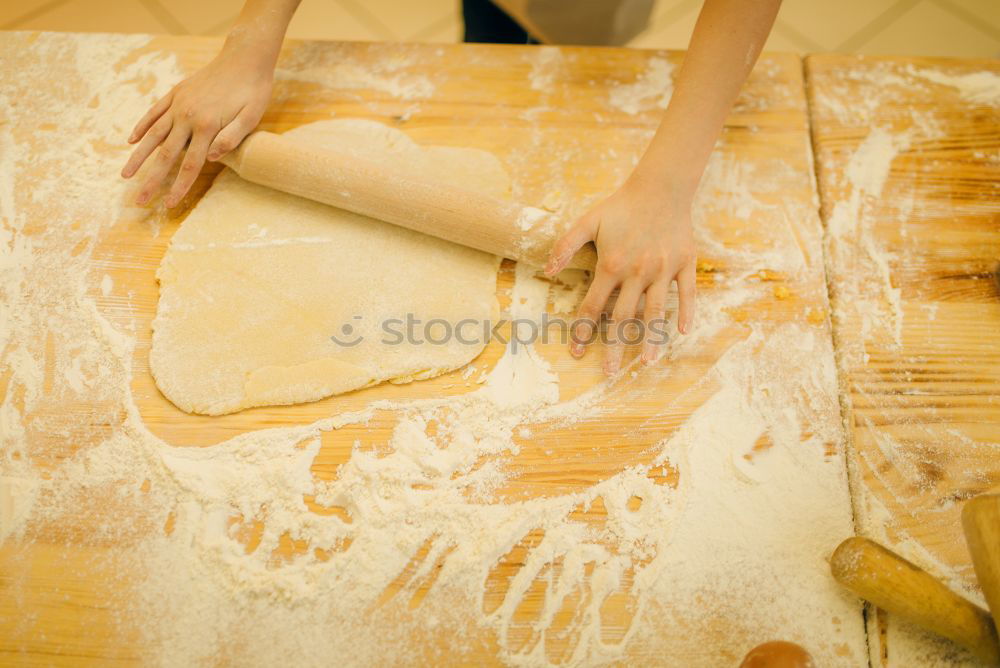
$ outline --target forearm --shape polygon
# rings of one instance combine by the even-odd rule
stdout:
[[[670,102],[657,131],[633,175],[633,179],[660,188],[668,185],[680,197],[692,197],[725,120],[768,35],[780,5],[780,0],[705,0],[695,28]]]
[[[272,69],[276,63],[287,28],[301,0],[247,0],[236,22],[226,38],[222,53],[252,60],[261,67]]]

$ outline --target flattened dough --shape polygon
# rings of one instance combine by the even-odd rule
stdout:
[[[160,298],[153,328],[150,369],[161,392],[183,411],[212,415],[230,413],[254,406],[304,403],[385,381],[401,382],[433,376],[464,365],[480,353],[485,343],[464,344],[454,339],[444,345],[405,343],[387,346],[383,321],[412,315],[424,322],[437,317],[452,323],[467,318],[483,321],[495,314],[497,257],[365,217],[246,182],[227,170],[221,175],[176,232],[158,270]],[[477,149],[419,146],[399,131],[376,122],[352,119],[316,122],[292,130],[287,135],[317,145],[356,152],[370,160],[404,161],[425,171],[427,175],[506,198],[510,179],[494,155]],[[339,345],[330,338],[335,334],[344,344],[363,339],[354,346]]]

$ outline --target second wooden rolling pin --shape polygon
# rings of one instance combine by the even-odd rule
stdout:
[[[274,133],[258,131],[245,138],[238,148],[223,158],[222,162],[248,181],[341,208],[493,254],[543,267],[560,230],[551,215],[543,210],[428,179],[403,165],[388,166],[350,154],[320,148]],[[596,249],[588,243],[568,266],[592,270],[596,261]]]
[[[978,658],[990,666],[1000,665],[1000,646],[995,628],[988,612],[959,595],[922,569],[886,548],[866,538],[852,537],[842,542],[831,556],[831,569],[835,579],[850,590],[879,607],[912,623],[950,639],[972,651]]]

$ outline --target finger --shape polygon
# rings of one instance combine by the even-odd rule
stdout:
[[[678,310],[678,329],[680,333],[687,334],[691,328],[695,311],[696,293],[696,263],[692,260],[676,275],[679,305]]]
[[[580,248],[588,242],[594,239],[597,227],[596,222],[597,218],[595,214],[589,213],[579,219],[560,237],[554,245],[545,269],[547,275],[552,276],[560,272],[569,262]]]
[[[146,113],[139,121],[134,128],[128,138],[128,143],[132,144],[136,143],[159,118],[164,114],[171,104],[173,97],[173,90],[171,92],[159,99]]]
[[[193,136],[187,149],[179,171],[171,189],[164,202],[169,209],[176,206],[188,191],[198,175],[205,161],[206,153],[215,133],[210,130],[203,130]]]
[[[239,145],[242,140],[255,128],[262,114],[260,110],[246,106],[215,136],[208,150],[208,160],[216,161]]]
[[[175,125],[170,134],[160,147],[148,178],[140,190],[136,200],[139,205],[145,205],[160,186],[180,155],[189,136],[188,128],[182,128]]]
[[[643,319],[645,323],[645,333],[642,356],[643,363],[649,364],[655,362],[660,356],[667,342],[665,323],[666,302],[669,289],[669,279],[655,281],[645,291],[645,305],[643,313]]]
[[[625,282],[621,287],[609,324],[609,331],[613,333],[605,350],[604,370],[606,374],[612,375],[620,369],[621,362],[624,351],[624,344],[623,339],[627,337],[625,322],[634,318],[638,302],[645,286],[639,280],[633,279]]]
[[[609,274],[598,271],[587,292],[581,304],[577,314],[577,319],[571,334],[570,351],[573,356],[579,358],[584,354],[585,346],[589,341],[605,305],[612,291],[617,286],[617,281]]]
[[[133,152],[121,172],[122,177],[131,178],[155,149],[168,136],[172,129],[172,118],[163,115],[145,135],[140,143]]]

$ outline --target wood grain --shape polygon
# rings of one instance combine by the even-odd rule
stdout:
[[[533,424],[530,435],[519,437],[520,451],[503,455],[510,476],[494,502],[561,496],[587,489],[631,467],[650,467],[654,446],[675,433],[718,388],[710,369],[753,325],[766,335],[791,322],[830,340],[830,328],[808,142],[808,128],[801,62],[792,55],[764,55],[726,123],[716,158],[722,166],[706,183],[697,218],[704,247],[699,266],[699,290],[706,301],[749,286],[761,288],[761,298],[722,311],[729,324],[662,368],[620,378],[605,397],[601,412],[571,424]],[[274,98],[261,127],[278,133],[303,123],[334,117],[370,118],[400,128],[420,143],[476,147],[494,152],[514,177],[514,198],[535,206],[555,192],[562,200],[559,214],[568,222],[622,181],[654,130],[661,110],[653,103],[634,115],[609,104],[609,91],[640,76],[654,57],[678,64],[682,54],[615,49],[566,48],[552,84],[532,87],[537,50],[527,47],[291,43],[283,53]],[[113,550],[159,532],[172,533],[174,516],[161,527],[111,495],[66,511],[61,521],[33,526],[25,541],[0,546],[0,584],[7,595],[0,597],[0,657],[18,662],[60,663],[148,661],[155,648],[141,646],[141,620],[122,618],[138,574],[104,561]],[[102,314],[120,331],[136,333],[131,392],[146,427],[173,447],[202,447],[268,427],[300,425],[363,407],[375,400],[439,397],[475,391],[475,378],[499,359],[503,346],[492,342],[476,361],[476,376],[466,382],[459,372],[408,385],[383,385],[300,406],[255,409],[215,418],[184,414],[159,394],[148,371],[149,328],[158,301],[155,271],[173,232],[210,184],[218,168],[208,167],[178,212],[151,206],[142,220],[113,221],[92,245],[92,293]],[[124,407],[50,401],[31,417],[37,428],[29,434],[39,467],[54,467],[114,429]],[[725,582],[710,580],[703,597],[707,612],[676,610],[699,649],[676,659],[691,666],[735,660],[754,644],[755,611],[729,608]],[[430,538],[375,604],[375,623],[393,624],[395,615],[417,616],[448,553]],[[334,480],[355,449],[385,447],[399,416],[379,410],[369,423],[326,432],[311,471],[318,480]],[[434,90],[424,98],[402,99],[378,85],[320,83],[294,73],[344,62],[401,79],[427,78]],[[576,362],[559,340],[538,345],[538,350],[560,376],[562,400],[574,398],[604,382],[599,348]],[[631,582],[646,564],[637,559],[601,610],[603,639],[620,643],[637,613]],[[520,649],[538,642],[539,617],[548,579],[539,575],[515,611],[507,641]],[[499,606],[510,582],[541,538],[530,530],[486,577],[484,607]],[[566,598],[544,641],[546,658],[563,661],[576,647],[571,621],[588,592],[581,589]],[[220,44],[215,39],[163,37],[140,50],[172,52],[186,73],[208,62]],[[469,654],[448,659],[488,665],[498,662],[497,642],[489,628],[469,628]],[[803,397],[793,407],[806,440],[810,423],[836,415],[835,397]],[[628,647],[628,662],[658,663],[670,649],[672,628]],[[274,566],[299,558],[330,559],[330,553],[287,536],[272,556]],[[128,526],[111,545],[79,546],[90,526],[120,522]],[[599,529],[608,522],[608,509],[596,502],[570,509],[567,518]],[[248,550],[254,550],[262,527],[235,511],[228,524]],[[679,471],[663,465],[647,471],[654,484],[677,486]],[[761,204],[748,220],[733,190],[747,189]],[[801,267],[792,273],[773,266],[774,257],[801,257]],[[497,278],[502,303],[513,277],[508,263]],[[762,382],[784,378],[774,362],[759,369]],[[823,444],[831,461],[841,456],[840,438]],[[97,286],[105,273],[113,278],[114,289],[105,296]],[[220,641],[219,663],[239,653]],[[72,573],[46,564],[81,560]],[[306,500],[315,513],[347,513]],[[852,666],[849,650],[826,648]],[[439,643],[417,638],[433,657]],[[545,568],[556,574],[563,565],[556,558]],[[824,648],[838,638],[814,638]]]
[[[933,82],[920,74],[927,70],[957,76],[986,72],[1000,74],[998,61],[860,57],[816,55],[806,58],[806,77],[823,219],[828,226],[838,204],[849,200],[855,187],[848,175],[853,154],[877,128],[890,133],[899,147],[881,192],[867,192],[855,216],[858,226],[855,237],[828,240],[828,269],[840,373],[850,429],[854,493],[859,531],[917,558],[938,577],[958,576],[968,588],[976,585],[961,528],[960,513],[964,500],[1000,488],[1000,257],[1000,108],[964,100],[956,87]],[[869,250],[885,258],[889,274],[881,277]],[[883,665],[895,665],[891,646],[883,649]],[[885,295],[897,289],[899,297],[897,314]],[[870,306],[878,315],[874,328],[864,313]],[[890,331],[899,322],[899,340]]]

